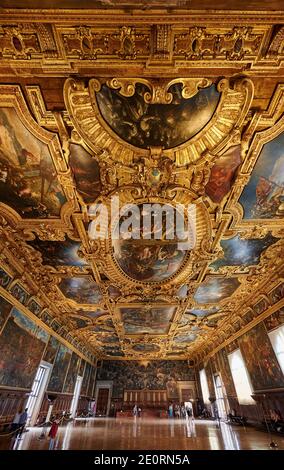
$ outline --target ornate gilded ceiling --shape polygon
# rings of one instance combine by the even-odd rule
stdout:
[[[72,336],[98,357],[123,359],[156,358],[195,359],[211,351],[283,299],[284,207],[284,79],[282,63],[284,52],[284,13],[277,11],[268,14],[245,12],[241,23],[224,12],[164,13],[158,22],[156,10],[136,13],[118,12],[115,26],[108,11],[96,13],[80,11],[76,23],[63,12],[46,12],[46,23],[36,22],[36,12],[1,11],[0,48],[0,168],[1,266],[27,289]],[[95,220],[94,204],[102,203],[111,211],[113,196],[119,196],[120,205],[136,204],[139,218],[144,214],[144,204],[155,203],[177,207],[191,205],[196,212],[196,242],[193,248],[181,250],[177,239],[114,239],[110,236],[94,240],[90,235],[90,223]],[[53,83],[59,105],[53,106],[48,86]],[[117,217],[116,224],[124,221]]]

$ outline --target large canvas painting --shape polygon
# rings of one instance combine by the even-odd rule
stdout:
[[[75,144],[70,144],[70,152],[69,163],[73,173],[76,184],[77,191],[83,199],[85,203],[92,203],[97,197],[100,193],[101,189],[100,173],[99,166],[97,162],[81,145]]]
[[[82,359],[80,365],[78,373],[79,376],[82,377],[84,376],[84,372],[86,363],[86,361]]]
[[[219,310],[219,308],[217,307],[213,307],[209,309],[191,309],[186,311],[184,315],[185,319],[190,319],[192,316],[193,320],[195,317],[200,318],[209,316],[214,314],[218,312]]]
[[[80,309],[76,311],[76,315],[79,315],[85,317],[89,319],[95,319],[99,317],[108,313],[109,312],[104,311],[100,309],[88,310],[87,310]]]
[[[153,215],[153,210],[151,205],[141,204],[131,211],[131,218],[128,213],[121,214],[117,224],[120,234],[131,231],[131,239],[124,239],[122,236],[118,239],[113,240],[113,252],[115,260],[121,269],[131,278],[139,281],[160,282],[167,279],[177,273],[185,260],[189,250],[181,249],[176,228],[176,222],[173,205],[163,205],[163,210],[159,218],[158,214]],[[184,222],[184,230],[189,229]],[[172,223],[167,223],[171,217]]]
[[[18,283],[17,283],[12,286],[11,291],[12,295],[20,302],[25,305],[27,302],[30,296],[28,292]]]
[[[133,346],[133,350],[138,352],[145,353],[157,352],[161,349],[157,345],[148,343],[138,343]]]
[[[200,331],[190,331],[191,332],[176,335],[174,338],[175,346],[184,346],[184,347],[188,345],[188,343],[190,343],[196,340],[197,336],[197,334],[196,333]],[[201,333],[201,328],[200,330]]]
[[[216,355],[217,362],[219,370],[221,374],[222,379],[226,393],[227,397],[236,397],[236,392],[232,376],[228,359],[226,350],[222,348]]]
[[[77,329],[83,328],[88,326],[89,324],[88,320],[85,320],[81,318],[74,316],[70,316],[70,320],[72,320],[72,322],[76,328]]]
[[[125,355],[120,346],[121,345],[112,345],[110,346],[106,345],[105,347],[104,345],[102,349],[106,355],[116,357],[121,357],[125,356]]]
[[[186,381],[195,380],[194,371],[188,367],[187,361],[148,361],[144,364],[136,361],[131,361],[124,362],[123,361],[104,361],[102,368],[98,369],[97,380],[113,380],[113,398],[122,398],[124,390],[130,389],[139,390],[147,389],[154,390],[167,390],[168,398],[178,398],[178,381]]]
[[[126,240],[117,240],[114,244],[114,256],[118,264],[127,275],[135,280],[144,281],[160,282],[175,274],[181,266],[185,258],[187,253],[185,250],[179,249],[177,243],[169,243],[165,244],[157,239],[156,243],[143,241],[136,243],[136,240],[124,241]]]
[[[51,375],[49,383],[47,387],[48,391],[57,392],[62,392],[63,387],[65,379],[72,353],[70,349],[65,346],[62,343],[59,347],[54,364]]]
[[[11,317],[8,320],[0,336],[0,349],[1,353],[0,360],[0,385],[5,386],[27,389],[31,388],[38,367],[46,344],[41,339],[37,338],[24,329]]]
[[[106,318],[102,318],[101,321],[94,326],[93,331],[98,332],[114,332],[115,330],[115,328],[112,319],[110,318],[104,317]]]
[[[62,206],[66,201],[63,191],[56,177],[56,171],[47,145],[43,143],[31,134],[22,123],[17,114],[15,109],[9,108],[2,108],[0,111],[0,201],[10,206],[19,213],[22,217],[29,218],[37,218],[58,217]]]
[[[269,303],[267,299],[265,298],[263,298],[255,304],[252,308],[255,316],[257,316],[259,315],[269,308]]]
[[[86,363],[83,380],[82,383],[81,391],[81,395],[87,395],[89,384],[91,378],[92,372],[92,368],[91,364],[87,363]]]
[[[34,299],[31,299],[28,304],[28,309],[38,317],[42,309],[41,305]]]
[[[68,238],[64,241],[44,241],[36,239],[28,243],[32,246],[32,247],[41,253],[44,265],[57,266],[83,266],[88,264],[81,255],[80,257],[80,248],[81,244]]]
[[[261,151],[251,175],[250,181],[244,189],[240,199],[240,202],[244,209],[244,219],[262,219],[279,218],[283,217],[284,205],[284,154],[283,150],[284,144],[284,132],[270,142],[264,145]]]
[[[11,312],[11,315],[16,323],[23,329],[27,331],[29,333],[39,338],[45,343],[47,343],[49,338],[49,334],[43,329],[39,327],[36,323],[14,307],[13,308]]]
[[[259,263],[261,254],[270,246],[275,243],[278,239],[274,237],[269,232],[264,238],[258,239],[242,239],[238,235],[230,239],[221,241],[221,247],[225,255],[211,264],[210,267],[216,270],[223,266],[246,266],[255,265]]]
[[[236,277],[228,278],[208,277],[198,288],[194,296],[194,300],[200,304],[205,303],[216,303],[226,298],[231,296],[236,290],[239,287],[240,283]]]
[[[81,359],[73,351],[69,366],[64,386],[64,393],[73,393],[77,377]]]
[[[153,307],[149,308],[141,306],[143,307],[121,308],[120,310],[123,323],[126,334],[141,334],[145,333],[154,334],[166,334],[169,328],[169,323],[175,312],[175,307]]]
[[[284,282],[282,282],[272,290],[269,294],[270,299],[273,304],[276,303],[284,298]]]
[[[6,288],[9,284],[12,278],[6,271],[1,268],[0,269],[0,286],[4,288]]]
[[[12,306],[7,300],[0,296],[0,332],[4,325],[11,311],[12,307]]]
[[[232,186],[236,172],[241,162],[241,146],[239,145],[230,148],[221,156],[217,159],[211,170],[210,178],[205,188],[205,193],[210,197],[213,202],[218,203],[222,201],[223,197],[228,194]]]
[[[240,338],[239,342],[252,384],[254,390],[263,390],[273,388],[284,387],[284,377],[274,352],[268,336],[263,324],[261,323],[254,327]]]
[[[202,89],[192,98],[186,99],[182,97],[182,84],[173,85],[170,90],[173,96],[171,104],[150,104],[145,102],[144,98],[144,94],[148,92],[147,87],[141,84],[137,84],[135,94],[131,97],[125,97],[120,94],[118,90],[114,90],[105,85],[103,85],[100,91],[96,94],[98,106],[101,113],[105,120],[114,132],[125,141],[137,147],[144,148],[159,146],[166,148],[171,148],[179,145],[185,142],[200,131],[208,122],[214,113],[218,104],[220,94],[216,89],[215,85]]]
[[[92,367],[92,370],[91,375],[87,392],[87,396],[92,397],[94,396],[95,391],[96,373],[96,368],[94,367]]]
[[[265,326],[268,331],[272,330],[284,324],[284,307],[282,308],[281,308],[265,319],[264,322]]]
[[[112,334],[104,334],[100,336],[97,336],[98,341],[99,341],[104,344],[105,343],[110,344],[119,343],[119,339],[117,335],[114,333],[110,333]]]
[[[80,304],[96,304],[101,301],[102,297],[100,290],[97,284],[89,277],[81,277],[77,277],[67,278],[63,279],[59,286],[63,294],[68,298]]]
[[[205,370],[207,380],[209,393],[210,398],[215,398],[215,390],[213,376],[212,364],[210,367],[210,363],[204,368]]]
[[[53,364],[55,359],[58,348],[60,344],[58,340],[54,337],[52,336],[51,335],[45,351],[43,358],[46,362]]]

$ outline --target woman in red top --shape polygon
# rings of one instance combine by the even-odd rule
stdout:
[[[55,420],[52,424],[48,435],[50,437],[49,450],[53,450],[54,448],[54,446],[59,425],[59,420]]]

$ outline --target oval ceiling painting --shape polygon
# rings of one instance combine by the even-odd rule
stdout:
[[[122,96],[118,90],[113,90],[104,84],[96,95],[99,110],[105,121],[116,134],[125,141],[137,147],[146,149],[146,148],[158,146],[166,149],[175,147],[184,143],[196,134],[209,122],[217,107],[220,95],[215,85],[200,90],[197,94],[190,98],[186,99],[182,97],[182,84],[176,84],[171,86],[169,91],[173,96],[172,100],[170,104],[150,104],[145,102],[144,96],[149,90],[145,85],[141,84],[136,85],[134,96],[128,97]]]
[[[185,249],[175,232],[175,223],[168,224],[169,213],[172,207],[168,205],[164,206],[165,210],[161,215],[160,223],[152,215],[148,228],[145,219],[149,204],[136,206],[137,211],[133,212],[131,217],[122,215],[119,221],[119,237],[112,240],[113,248],[113,255],[116,262],[123,271],[132,279],[143,282],[161,282],[176,274],[186,260],[189,250]],[[131,239],[124,239],[126,233],[131,233]]]
[[[133,350],[137,352],[158,352],[160,349],[158,345],[145,343],[139,343],[133,346]]]

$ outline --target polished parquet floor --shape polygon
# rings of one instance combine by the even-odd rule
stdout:
[[[77,419],[73,422],[59,428],[57,449],[68,450],[152,450],[246,450],[268,450],[272,438],[277,444],[279,449],[284,450],[284,436],[271,436],[267,433],[257,430],[252,427],[232,426],[222,422],[219,428],[214,421],[195,420],[191,423],[185,420],[180,420],[136,418],[91,418],[87,419]],[[49,438],[39,439],[42,428],[29,428],[28,432],[25,432],[22,439],[18,441],[12,441],[7,438],[0,438],[0,449],[28,450],[47,450],[49,445]]]

